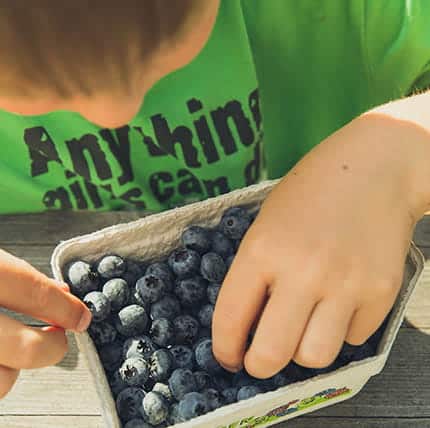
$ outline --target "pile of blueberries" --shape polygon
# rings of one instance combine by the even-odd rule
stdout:
[[[97,349],[115,400],[118,414],[125,428],[165,427],[189,420],[228,404],[247,399],[259,394],[336,369],[351,362],[373,356],[387,322],[362,346],[352,346],[345,343],[335,362],[324,369],[305,368],[293,362],[272,378],[262,380],[251,377],[243,370],[234,374],[222,369],[212,354],[211,325],[214,306],[223,280],[233,260],[242,238],[258,213],[242,207],[232,207],[225,211],[218,225],[213,228],[190,226],[182,233],[180,246],[164,259],[149,263],[123,258],[114,254],[106,255],[94,263],[76,260],[67,265],[65,275],[72,292],[84,301],[92,313],[92,322],[88,331]]]

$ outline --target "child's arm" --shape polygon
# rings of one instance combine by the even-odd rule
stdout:
[[[45,327],[39,328],[26,326],[4,314],[0,314],[0,398],[4,397],[12,387],[18,375],[20,369],[26,369],[43,367],[54,364],[61,360],[67,350],[67,341],[65,336],[64,329],[70,329],[76,331],[82,331],[86,329],[91,319],[91,314],[86,306],[69,292],[67,284],[60,284],[39,272],[26,262],[0,250],[0,306],[25,314],[29,315],[58,327]]]
[[[324,367],[334,360],[344,340],[352,344],[361,344],[377,329],[394,303],[401,284],[405,259],[415,224],[428,208],[430,199],[430,93],[397,101],[360,116],[327,138],[299,162],[273,191],[265,202],[258,217],[245,237],[219,295],[213,322],[213,341],[215,355],[225,367],[234,370],[244,364],[249,373],[257,377],[269,377],[281,369],[292,359],[305,366]],[[251,347],[245,350],[248,334],[258,315],[259,321]]]

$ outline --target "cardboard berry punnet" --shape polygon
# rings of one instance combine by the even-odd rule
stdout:
[[[222,407],[207,414],[174,426],[183,428],[212,427],[217,428],[266,427],[337,403],[350,398],[357,394],[371,377],[382,371],[403,319],[407,303],[422,273],[424,261],[422,256],[412,242],[405,266],[403,284],[396,301],[376,355],[361,361],[353,362],[332,372],[282,387],[275,391],[257,395],[253,398]],[[182,231],[189,225],[213,226],[218,223],[223,212],[229,207],[241,205],[257,209],[279,180],[273,180],[264,182],[217,197],[157,214],[151,215],[129,223],[115,225],[84,236],[79,236],[63,242],[55,248],[51,261],[52,270],[56,279],[63,280],[63,270],[67,263],[78,258],[93,262],[103,255],[114,252],[121,256],[141,260],[156,260],[166,256],[178,245]],[[111,428],[120,428],[121,425],[107,379],[95,347],[87,332],[75,335],[80,350],[86,359],[97,390],[106,427]]]

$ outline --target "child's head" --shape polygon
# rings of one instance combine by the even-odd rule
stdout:
[[[30,2],[11,0],[0,0],[0,108],[25,115],[40,114],[55,110],[71,110],[102,126],[114,127],[124,124],[136,114],[148,89],[165,75],[189,63],[200,51],[208,39],[216,19],[219,0],[73,0],[64,2],[52,0],[34,0]]]

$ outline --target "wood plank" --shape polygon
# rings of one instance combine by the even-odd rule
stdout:
[[[78,350],[75,341],[69,337],[70,349],[65,358],[58,365],[36,370],[28,370],[22,371],[18,380],[12,390],[0,403],[0,414],[5,415],[47,415],[51,414],[58,415],[100,415],[98,398],[84,357]]]
[[[310,417],[300,417],[273,426],[279,428],[334,428],[352,428],[356,427],[363,428],[421,428],[430,426],[430,418],[409,418],[399,419],[390,418],[386,419],[372,418],[332,418]],[[103,421],[101,416],[68,416],[0,416],[0,426],[10,428],[93,428],[103,428]]]
[[[43,416],[0,416],[0,426],[6,428],[84,428],[104,428],[103,421],[101,416],[53,416],[45,415]]]
[[[409,301],[406,313],[406,321],[418,329],[425,329],[430,328],[430,261],[426,261],[422,279],[415,289],[414,292]]]
[[[71,238],[78,235],[86,234],[111,225],[116,224],[130,222],[146,215],[145,213],[134,211],[114,211],[112,212],[50,212],[39,214],[28,214],[6,215],[1,216],[0,229],[0,247],[5,244],[50,244]]]
[[[311,416],[344,417],[393,417],[397,418],[418,416],[430,418],[430,355],[430,329],[425,333],[409,328],[401,330],[386,367],[381,374],[373,378],[356,397],[334,406],[315,412]],[[76,344],[72,339],[68,355],[59,365],[43,369],[23,371],[16,385],[9,395],[0,402],[0,414],[7,415],[96,415],[100,414],[98,398],[84,358],[77,350]]]
[[[334,428],[332,427],[341,428],[419,428],[430,427],[430,418],[403,418],[405,419],[393,418],[382,419],[378,418],[332,418],[310,417],[299,417],[276,425],[273,427],[280,428]]]

